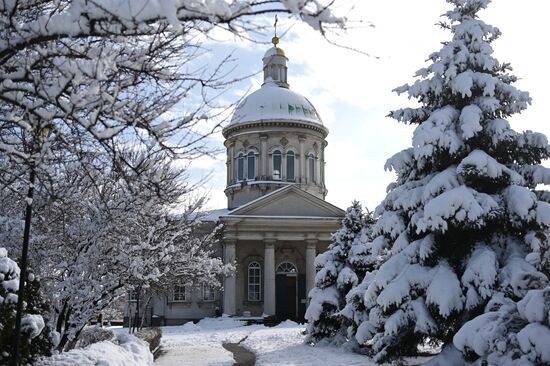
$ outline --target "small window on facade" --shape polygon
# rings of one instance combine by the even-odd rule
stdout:
[[[239,153],[237,160],[237,180],[242,181],[244,178],[244,158],[242,153]]]
[[[174,286],[173,297],[173,301],[178,302],[182,302],[187,301],[189,300],[187,290],[185,285],[178,284]]]
[[[129,301],[134,302],[138,300],[138,291],[135,289],[131,290],[130,290],[128,294],[129,300]]]
[[[281,173],[281,168],[282,158],[281,153],[279,150],[275,150],[273,153],[272,157],[273,161],[273,179],[277,179],[276,180],[280,179]]]
[[[295,169],[294,164],[295,166],[295,156],[293,152],[289,151],[286,156],[286,179],[289,181],[294,181],[295,179],[294,171]]]
[[[250,151],[248,154],[247,159],[247,179],[250,180],[254,179],[255,177],[255,156],[254,152]]]
[[[314,182],[315,180],[315,158],[313,154],[309,154],[308,157],[308,164],[309,176],[309,180],[310,182]]]
[[[261,297],[261,265],[257,262],[251,262],[248,266],[248,301],[260,301]]]
[[[203,289],[203,301],[214,301],[215,299],[215,289],[209,286],[204,286]]]

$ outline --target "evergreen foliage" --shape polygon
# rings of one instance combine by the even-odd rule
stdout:
[[[478,12],[488,6],[489,0],[447,0],[455,8],[445,14],[449,21],[440,25],[452,32],[452,40],[444,43],[442,49],[428,56],[431,64],[417,72],[418,81],[395,90],[419,101],[420,106],[392,111],[390,116],[404,123],[416,124],[412,146],[389,159],[385,168],[397,172],[397,181],[390,186],[386,197],[374,214],[378,218],[366,247],[371,257],[383,261],[378,270],[371,272],[348,300],[356,301],[363,295],[363,322],[357,327],[356,339],[377,362],[386,362],[416,353],[419,346],[428,341],[459,349],[466,358],[492,364],[510,363],[540,364],[550,362],[550,334],[548,272],[548,239],[550,220],[550,206],[547,202],[548,193],[537,191],[537,184],[550,184],[550,170],[540,165],[550,154],[547,138],[542,134],[529,131],[519,133],[511,129],[507,118],[527,108],[531,100],[528,94],[515,88],[510,65],[494,59],[491,43],[500,36],[500,31],[478,19]]]
[[[309,294],[310,304],[306,313],[306,318],[309,322],[307,327],[308,341],[317,342],[323,339],[340,343],[344,341],[344,320],[339,312],[345,305],[345,299],[348,292],[357,285],[364,275],[364,270],[353,265],[350,261],[351,248],[358,243],[367,227],[366,218],[371,215],[365,214],[359,202],[355,201],[347,210],[342,222],[342,226],[333,236],[327,251],[317,256],[315,262],[318,272],[315,279],[315,286]]]

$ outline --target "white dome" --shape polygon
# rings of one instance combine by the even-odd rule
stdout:
[[[275,82],[268,82],[262,84],[262,87],[248,96],[237,106],[229,126],[237,124],[265,120],[285,120],[310,122],[316,124],[323,124],[315,108],[309,100],[303,96],[286,88],[278,86]]]

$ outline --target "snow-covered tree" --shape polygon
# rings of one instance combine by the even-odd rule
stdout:
[[[150,0],[18,0],[0,0],[0,152],[5,163],[15,168],[4,171],[1,177],[2,188],[21,195],[25,203],[24,236],[22,250],[20,292],[24,292],[26,267],[35,187],[49,184],[57,165],[69,161],[80,167],[84,174],[94,175],[94,168],[81,163],[81,154],[93,152],[109,156],[111,160],[126,163],[120,159],[119,145],[129,144],[147,148],[159,147],[173,158],[191,159],[208,150],[203,139],[214,130],[203,125],[204,120],[214,120],[230,106],[216,103],[215,98],[229,82],[223,66],[206,69],[200,57],[206,57],[201,43],[212,30],[221,28],[238,35],[258,28],[254,15],[279,12],[292,14],[324,33],[328,25],[344,25],[344,19],[334,16],[329,6],[317,0],[305,1],[239,1],[211,0],[200,2],[181,0],[154,1]],[[167,112],[181,100],[186,100],[184,111],[176,115]],[[21,314],[22,300],[21,296],[17,312]]]
[[[25,302],[24,315],[22,321],[22,333],[24,340],[21,345],[21,358],[22,364],[26,364],[31,363],[41,356],[49,353],[51,346],[50,335],[41,314],[46,312],[45,304],[42,300],[40,292],[40,285],[37,278],[31,272],[29,280],[29,290],[26,294]],[[0,364],[8,364],[13,355],[13,330],[16,312],[17,294],[20,270],[16,262],[9,258],[5,248],[0,247],[0,350]]]
[[[309,293],[310,302],[305,317],[308,322],[307,329],[308,341],[317,342],[323,339],[340,343],[344,340],[345,330],[339,311],[344,307],[346,295],[360,280],[349,260],[350,253],[353,245],[358,239],[365,226],[365,215],[359,202],[355,201],[347,210],[342,221],[342,226],[332,237],[332,241],[326,252],[319,254],[315,260],[315,264],[318,271],[315,278],[315,286]]]
[[[446,0],[455,7],[445,14],[449,21],[440,24],[452,32],[452,39],[429,57],[430,65],[416,72],[420,80],[395,90],[419,101],[420,106],[392,111],[391,116],[399,121],[417,125],[413,135],[412,146],[389,159],[385,168],[396,171],[397,181],[389,187],[387,196],[375,212],[378,220],[374,227],[369,250],[380,253],[384,261],[366,288],[364,299],[367,317],[357,330],[356,338],[379,363],[417,352],[418,346],[427,340],[451,347],[453,343],[466,356],[490,361],[526,362],[532,364],[550,363],[547,346],[550,342],[548,315],[548,277],[544,273],[548,260],[548,239],[550,220],[550,206],[545,200],[547,193],[536,191],[538,183],[550,184],[550,170],[540,165],[550,154],[547,138],[542,134],[529,131],[519,133],[510,128],[507,118],[525,109],[531,101],[528,93],[520,91],[512,85],[518,79],[510,73],[510,65],[494,59],[491,44],[501,34],[498,29],[478,19],[478,12],[488,6],[489,0]]]

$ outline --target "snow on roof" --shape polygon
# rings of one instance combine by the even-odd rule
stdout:
[[[262,87],[245,98],[237,107],[229,126],[242,123],[265,120],[280,120],[303,121],[322,125],[322,121],[315,108],[307,98],[286,88],[278,86],[275,82],[267,81]]]
[[[217,209],[208,211],[204,212],[201,212],[198,218],[199,221],[206,222],[214,222],[218,221],[220,216],[222,216],[226,215],[229,211],[228,209]]]
[[[277,47],[274,46],[274,47],[269,48],[265,53],[263,57],[265,60],[265,58],[277,55],[278,56],[284,56],[286,57],[284,52],[281,48]]]

